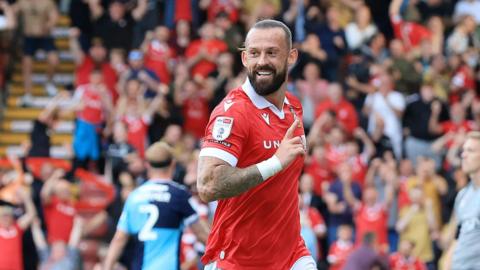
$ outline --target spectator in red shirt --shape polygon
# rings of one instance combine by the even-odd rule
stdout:
[[[43,186],[40,194],[44,208],[44,213],[48,239],[48,243],[51,244],[57,241],[62,241],[65,243],[69,242],[70,235],[73,225],[74,218],[76,213],[72,200],[71,184],[62,178],[64,175],[64,171],[58,168],[45,183]]]
[[[344,128],[347,133],[351,135],[356,127],[358,126],[358,118],[357,113],[353,105],[343,97],[343,90],[341,85],[337,83],[331,83],[328,87],[328,99],[319,103],[315,111],[315,117],[318,118],[324,111],[330,110],[335,112],[340,125]]]
[[[350,253],[353,251],[354,247],[352,240],[352,227],[348,225],[342,225],[338,227],[337,236],[338,240],[335,241],[330,247],[328,255],[327,260],[330,265],[330,270],[339,270],[343,269],[343,267]]]
[[[216,68],[216,59],[220,53],[227,51],[227,47],[226,43],[216,38],[215,30],[216,31],[214,24],[209,23],[205,23],[199,31],[200,39],[194,40],[187,48],[185,54],[186,59],[187,57],[187,64],[191,69],[191,73],[193,77],[198,76],[205,78]]]
[[[22,201],[26,212],[15,221],[13,207],[4,205],[0,206],[0,269],[17,270],[23,270],[23,265],[22,242],[23,232],[29,227],[36,215],[35,207],[28,193],[23,190],[19,190],[17,194],[21,197],[20,200]]]
[[[376,150],[374,145],[372,141],[366,132],[361,128],[359,127],[354,130],[354,138],[360,140],[363,145],[363,150],[360,154],[360,148],[358,142],[355,140],[351,140],[346,143],[346,162],[351,165],[353,174],[352,178],[356,180],[362,187],[364,186],[365,178],[368,168],[368,164],[370,160],[374,155]]]
[[[389,260],[391,270],[427,270],[426,265],[420,260],[412,254],[415,244],[408,240],[404,240],[400,242],[399,251],[390,255]]]
[[[319,196],[323,195],[328,189],[330,184],[333,180],[334,176],[331,170],[327,159],[326,158],[325,147],[321,144],[317,144],[312,147],[312,154],[306,158],[304,172],[308,174],[313,178],[313,189],[315,194]]]
[[[212,22],[216,17],[219,13],[223,12],[229,15],[229,20],[235,23],[239,18],[239,7],[240,9],[243,1],[235,0],[201,0],[199,4],[200,8],[207,11],[207,15],[208,21]]]
[[[114,104],[117,99],[118,95],[116,88],[117,80],[117,74],[108,61],[107,56],[107,51],[101,39],[97,38],[92,40],[92,44],[87,55],[82,49],[78,39],[80,35],[80,31],[77,27],[70,30],[70,50],[73,56],[76,67],[75,74],[75,87],[89,83],[90,75],[95,68],[101,70],[103,81],[107,87],[110,95],[113,99]]]
[[[377,238],[377,243],[380,249],[384,252],[388,251],[387,225],[388,221],[388,214],[387,210],[392,200],[393,192],[389,192],[385,203],[380,203],[376,200],[378,196],[375,187],[369,186],[363,192],[363,201],[361,202],[357,200],[350,194],[346,193],[346,200],[353,206],[356,231],[356,244],[360,245],[363,238],[368,232],[374,232]],[[389,190],[393,190],[391,186]]]
[[[160,79],[161,83],[169,84],[171,80],[171,68],[174,60],[175,54],[174,50],[168,43],[170,36],[170,31],[167,27],[163,26],[158,26],[153,33],[150,31],[146,33],[145,39],[143,42],[141,48],[145,55],[145,67],[151,69]]]

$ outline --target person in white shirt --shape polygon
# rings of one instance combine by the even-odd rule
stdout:
[[[345,29],[346,40],[350,50],[358,49],[364,44],[370,40],[378,31],[376,27],[372,22],[370,9],[366,5],[362,5],[357,11],[356,14],[355,21],[348,24]]]

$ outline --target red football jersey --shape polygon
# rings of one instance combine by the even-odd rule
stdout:
[[[403,19],[399,16],[391,17],[391,21],[395,36],[395,38],[402,40],[407,50],[409,50],[418,46],[419,46],[424,39],[431,39],[432,34],[429,29],[421,25],[416,23],[403,21]]]
[[[207,244],[206,252],[202,259],[205,264],[216,261],[219,268],[232,270],[289,269],[301,257],[310,255],[300,235],[300,218],[298,204],[298,181],[305,158],[299,156],[287,167],[261,184],[236,197],[218,201],[211,232]],[[274,154],[285,134],[296,118],[302,118],[301,104],[294,96],[287,93],[282,110],[278,109],[264,98],[258,95],[247,79],[243,87],[232,90],[222,102],[213,111],[207,128],[200,156],[209,156],[219,158],[238,168],[245,168],[267,159]],[[303,127],[299,126],[294,132],[294,136],[305,138]]]
[[[380,245],[384,245],[388,244],[387,230],[388,222],[388,214],[384,206],[380,204],[377,204],[371,208],[363,204],[362,205],[355,215],[355,222],[357,231],[356,234],[356,244],[358,245],[361,243],[362,239],[367,232],[375,232],[377,239],[377,243]]]
[[[414,257],[406,258],[397,252],[398,253],[391,254],[389,260],[390,266],[392,270],[425,270],[427,269],[425,264],[417,258]]]
[[[349,255],[354,249],[354,248],[353,244],[349,242],[340,241],[336,241],[331,245],[327,259],[329,261],[330,265],[330,270],[341,270],[343,267]]]
[[[73,226],[73,222],[76,211],[72,203],[61,202],[58,198],[52,196],[51,203],[44,205],[44,212],[47,230],[48,240],[49,243],[52,243],[58,240],[65,241],[63,242],[68,243],[70,237],[70,233]]]
[[[145,152],[146,139],[148,132],[148,126],[151,120],[146,117],[138,116],[125,116],[122,120],[126,125],[128,130],[127,135],[128,139],[128,143],[132,145],[135,149],[141,158],[144,158]]]
[[[0,269],[5,270],[23,270],[22,239],[23,232],[19,226],[16,224],[8,228],[0,228]]]
[[[94,124],[101,124],[104,119],[102,98],[100,93],[95,89],[93,85],[89,84],[85,84],[78,87],[75,92],[75,96],[79,96],[84,105],[82,109],[77,113],[77,117],[89,123]]]

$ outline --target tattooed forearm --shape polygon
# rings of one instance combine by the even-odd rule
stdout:
[[[197,185],[200,197],[203,201],[211,201],[233,197],[238,195],[263,182],[263,179],[259,171],[255,165],[241,169],[233,167],[219,159],[207,157],[200,157],[198,165],[198,174]]]

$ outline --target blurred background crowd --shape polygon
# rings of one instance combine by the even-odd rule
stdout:
[[[247,76],[240,62],[239,49],[250,26],[261,18],[273,18],[285,22],[293,32],[294,46],[300,51],[299,60],[290,72],[288,89],[302,101],[308,148],[303,175],[298,179],[302,234],[320,269],[357,269],[362,263],[375,261],[378,269],[444,269],[448,249],[457,229],[449,224],[456,193],[469,182],[460,169],[461,146],[468,131],[480,129],[480,105],[479,92],[480,4],[479,0],[150,0],[1,0],[0,5],[0,81],[2,85],[3,131],[14,126],[28,134],[19,148],[5,148],[4,167],[0,166],[0,269],[93,269],[103,259],[124,202],[130,191],[145,181],[144,149],[159,139],[173,146],[178,162],[173,180],[188,186],[194,197],[198,151],[210,113],[229,91],[241,85]],[[107,207],[89,212],[78,208],[78,201],[87,195],[83,180],[75,171],[82,169],[97,175],[101,182],[110,183],[114,194]],[[202,269],[199,260],[204,248],[187,229],[182,238],[182,270]],[[13,125],[7,110],[36,111],[33,118]],[[201,218],[212,220],[215,204],[203,205],[199,208]],[[26,161],[30,158],[42,158],[38,173]],[[58,167],[49,158],[67,159],[69,166]],[[73,135],[71,142],[56,135],[66,130]],[[127,249],[122,259],[123,266],[132,258]],[[64,50],[59,49],[58,37],[65,39]],[[21,89],[19,97],[13,99],[15,86]]]

